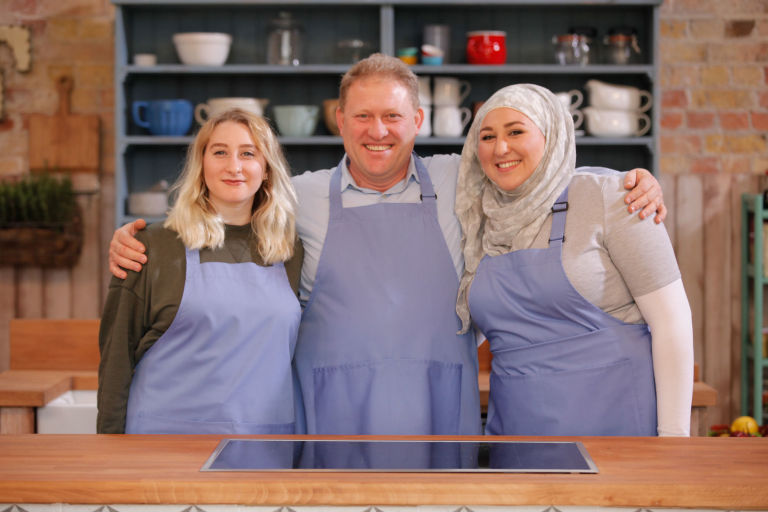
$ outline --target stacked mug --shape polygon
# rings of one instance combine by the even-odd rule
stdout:
[[[645,135],[651,128],[651,118],[645,113],[652,107],[652,96],[649,92],[635,87],[611,84],[592,79],[584,84],[589,96],[590,106],[582,109],[586,117],[586,130],[591,135],[601,137],[617,137],[640,136]]]
[[[583,122],[583,114],[579,109],[583,102],[583,94],[578,90],[574,89],[566,92],[561,92],[555,93],[556,96],[572,115],[574,124],[574,129],[577,130],[576,134],[581,135],[580,131],[578,131]]]
[[[435,136],[442,137],[460,137],[470,120],[472,114],[470,109],[461,106],[462,102],[468,97],[471,87],[470,82],[451,77],[435,77],[432,98],[434,109],[432,131]]]
[[[419,102],[421,107],[424,112],[424,120],[420,129],[416,137],[426,137],[430,136],[432,132],[431,111],[432,105],[431,82],[431,76],[423,76],[418,77],[419,85]]]

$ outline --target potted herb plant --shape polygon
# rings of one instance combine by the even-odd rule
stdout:
[[[31,175],[15,181],[0,181],[0,265],[55,267],[72,267],[78,260],[82,246],[82,219],[77,205],[71,180],[67,176],[58,177],[47,174]]]

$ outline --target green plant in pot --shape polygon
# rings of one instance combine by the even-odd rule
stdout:
[[[75,264],[79,256],[82,245],[82,224],[71,180],[67,176],[59,177],[47,174],[30,175],[20,180],[0,182],[0,265],[59,267],[71,266]]]

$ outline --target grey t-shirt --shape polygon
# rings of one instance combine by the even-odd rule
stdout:
[[[574,288],[588,301],[619,320],[629,323],[644,323],[643,318],[633,299],[661,288],[680,278],[680,273],[669,237],[663,224],[657,224],[650,218],[642,220],[636,214],[629,214],[624,199],[626,191],[623,186],[624,174],[595,174],[578,172],[573,178],[569,188],[567,216],[563,249],[563,266],[566,274]],[[548,243],[552,220],[550,215],[530,248],[546,248]]]

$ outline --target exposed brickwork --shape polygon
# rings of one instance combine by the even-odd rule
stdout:
[[[0,9],[0,24],[23,25],[30,28],[32,53],[31,68],[27,73],[16,71],[10,51],[0,51],[0,66],[4,75],[5,97],[4,107],[5,119],[0,130],[0,176],[24,174],[28,172],[28,124],[26,120],[29,114],[54,114],[58,107],[58,98],[54,84],[56,78],[64,74],[73,76],[74,84],[71,100],[72,113],[98,114],[101,118],[101,137],[102,143],[101,166],[102,172],[113,173],[115,160],[107,151],[105,142],[113,139],[113,41],[114,9],[108,0],[5,0]],[[110,141],[109,151],[114,147]]]
[[[711,129],[715,127],[715,115],[713,112],[687,111],[687,124],[688,128],[696,130]]]
[[[720,125],[724,130],[745,130],[749,128],[750,124],[749,116],[748,112],[724,112],[719,113]]]
[[[765,173],[768,167],[768,148],[765,135],[768,131],[768,5],[765,0],[665,0],[661,10],[660,50],[664,57],[661,63],[662,110],[661,135],[661,171],[675,174],[696,173]],[[686,135],[702,137],[700,146],[683,143]],[[682,112],[684,120],[683,126],[673,123]],[[703,57],[699,60],[702,44],[705,48]],[[686,104],[682,100],[681,90],[685,91]]]

